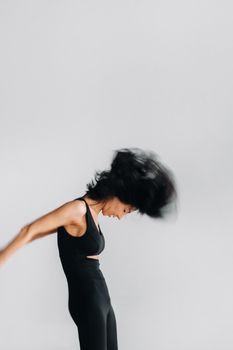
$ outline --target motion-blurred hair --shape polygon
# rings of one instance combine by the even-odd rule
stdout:
[[[93,180],[87,184],[87,190],[86,194],[91,198],[95,200],[100,200],[112,198],[114,196],[118,197],[123,203],[131,205],[136,208],[140,214],[146,214],[151,217],[156,218],[163,218],[170,210],[170,205],[174,203],[177,198],[177,191],[174,176],[171,170],[160,162],[156,153],[151,150],[147,151],[133,146],[133,148],[123,148],[118,150],[114,150],[115,154],[111,163],[111,169],[102,171],[96,171]]]

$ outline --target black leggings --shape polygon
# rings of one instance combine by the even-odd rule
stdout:
[[[104,277],[99,267],[99,261],[96,259],[86,258],[84,263],[80,264],[80,268],[71,274],[72,277],[68,278],[69,295],[68,308],[71,316],[77,326],[80,346],[80,350],[118,350],[117,335],[117,329],[116,320],[107,285]]]

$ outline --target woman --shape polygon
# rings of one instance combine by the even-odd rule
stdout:
[[[98,256],[103,250],[105,246],[105,239],[98,222],[98,216],[101,211],[104,216],[112,216],[120,219],[124,216],[136,210],[141,214],[146,214],[153,218],[163,218],[170,203],[174,202],[177,196],[175,183],[172,173],[159,162],[155,153],[144,151],[138,148],[124,148],[117,151],[112,161],[110,170],[95,173],[95,180],[87,184],[87,190],[84,196],[79,197],[66,203],[31,223],[24,226],[14,240],[7,245],[0,253],[0,264],[4,263],[11,254],[17,249],[37,238],[56,232],[59,254],[63,270],[66,277],[69,293],[68,306],[71,317],[77,326],[81,350],[118,350],[116,320],[109,293],[105,279],[100,269]]]

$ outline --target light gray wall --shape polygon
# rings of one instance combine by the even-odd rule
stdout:
[[[160,222],[134,213],[120,221],[100,216],[100,225],[106,239],[106,247],[100,258],[101,267],[107,281],[117,320],[119,350],[197,350],[232,350],[233,293],[232,184],[232,99],[233,57],[232,34],[232,1],[108,1],[8,1],[0,0],[0,41],[1,45],[0,66],[1,111],[0,140],[1,171],[0,192],[1,227],[0,246],[3,246],[17,234],[22,225],[74,198],[82,195],[95,170],[108,169],[114,149],[134,146],[154,150],[174,172],[178,181],[180,201],[179,216],[174,220]],[[55,234],[27,245],[15,253],[0,270],[0,348],[6,350],[67,350],[79,348],[76,327],[68,313],[66,281],[59,261]]]

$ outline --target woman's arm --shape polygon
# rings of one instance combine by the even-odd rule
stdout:
[[[29,225],[27,225],[22,228],[21,228],[19,232],[14,239],[11,240],[5,247],[5,248],[0,251],[0,265],[2,265],[14,251],[18,249],[28,242],[30,240],[29,233]]]
[[[0,266],[4,264],[9,257],[18,249],[22,247],[26,244],[34,240],[56,232],[59,226],[67,225],[76,223],[79,216],[85,214],[85,208],[79,205],[78,201],[70,201],[50,212],[30,223],[24,226],[19,232],[14,239],[11,240],[0,252]]]
[[[34,236],[27,237],[26,229],[26,225],[23,229],[21,229],[18,235],[2,250],[0,250],[0,266],[4,264],[2,263],[5,263],[8,257],[8,256],[12,255],[15,250],[20,248],[22,246],[35,240],[43,237],[56,232],[56,230],[48,231],[49,232],[35,234]],[[25,230],[24,234],[23,231],[23,230]]]
[[[35,240],[46,236],[50,234],[56,233],[57,231],[57,229],[49,231],[48,231],[44,233],[39,233],[36,235],[35,235],[32,237],[31,238],[27,243],[29,243]]]

